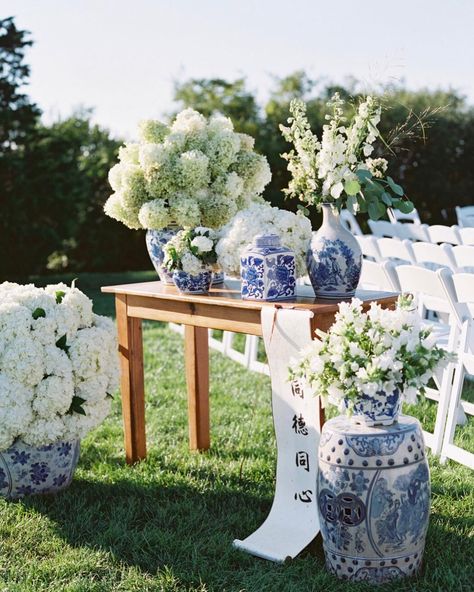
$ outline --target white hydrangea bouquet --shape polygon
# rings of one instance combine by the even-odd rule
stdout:
[[[203,227],[198,227],[194,229],[186,229],[179,232],[164,246],[164,259],[163,264],[170,272],[183,271],[195,277],[203,271],[209,271],[215,268],[217,259],[215,248],[217,241],[217,236],[216,232],[209,228]]]
[[[363,310],[362,302],[355,298],[350,302],[341,302],[333,324],[327,333],[316,331],[317,337],[308,348],[301,352],[301,358],[290,363],[290,378],[303,380],[314,393],[322,396],[324,401],[337,406],[341,412],[347,411],[350,415],[364,397],[383,412],[386,402],[395,395],[410,404],[416,403],[418,394],[422,394],[428,382],[433,376],[442,362],[451,356],[446,351],[436,345],[436,339],[428,325],[424,324],[410,296],[400,296],[395,310],[385,309],[373,302],[367,311]]]
[[[381,118],[381,104],[375,97],[367,96],[355,109],[350,119],[344,116],[347,106],[336,92],[327,104],[332,113],[325,115],[327,122],[324,126],[321,140],[312,132],[306,116],[306,105],[301,99],[293,99],[290,104],[290,111],[292,115],[288,120],[289,127],[280,125],[281,133],[287,141],[293,144],[293,149],[281,156],[288,161],[288,169],[292,175],[288,188],[284,190],[287,196],[296,198],[308,205],[320,206],[324,203],[330,204],[339,210],[346,206],[354,215],[359,212],[366,213],[375,220],[385,215],[387,207],[393,207],[403,212],[409,213],[414,206],[404,195],[404,189],[387,175],[388,161],[383,158],[371,158],[374,148],[374,143],[378,139],[384,142],[377,127]]]
[[[82,438],[93,428],[100,424],[109,412],[111,396],[118,387],[118,363],[115,326],[111,319],[93,314],[91,301],[79,289],[60,284],[37,288],[33,285],[22,285],[6,282],[0,285],[0,451],[7,449],[18,439],[32,446],[44,446],[58,441]]]
[[[297,278],[306,275],[306,268],[305,257],[312,234],[310,221],[301,213],[294,213],[271,206],[266,203],[253,204],[248,208],[237,213],[229,223],[219,231],[220,239],[216,247],[219,265],[229,276],[240,277],[240,258],[243,251],[253,241],[254,237],[260,234],[275,234],[279,236],[282,244],[291,249],[295,254]]]
[[[160,230],[172,224],[183,227],[203,226],[217,228],[229,221],[235,213],[257,199],[272,177],[266,157],[257,154],[253,149],[254,141],[250,136],[234,132],[232,121],[221,115],[215,115],[208,119],[194,109],[186,109],[179,113],[169,126],[154,120],[143,121],[140,126],[138,143],[129,143],[119,149],[119,162],[110,170],[109,181],[114,192],[104,206],[105,213],[129,227]]]

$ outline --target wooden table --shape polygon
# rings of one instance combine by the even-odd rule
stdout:
[[[208,295],[187,295],[179,293],[175,287],[166,285],[158,281],[102,287],[102,292],[115,294],[121,374],[122,409],[124,425],[126,459],[129,465],[146,457],[145,410],[142,333],[142,319],[185,324],[185,360],[188,397],[189,437],[191,450],[204,450],[210,447],[209,414],[209,373],[208,328],[262,336],[260,317],[262,307],[276,305],[269,302],[242,300],[240,296],[240,282],[231,280],[212,289]],[[312,329],[327,330],[333,322],[338,302],[329,300],[315,299],[312,288],[305,286],[298,288],[298,296],[294,300],[275,303],[280,307],[303,308],[313,311]],[[367,304],[375,300],[387,306],[393,305],[397,295],[384,292],[359,291],[356,295]]]

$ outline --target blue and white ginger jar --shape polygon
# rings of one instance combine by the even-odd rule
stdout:
[[[362,254],[360,246],[353,234],[341,225],[339,214],[330,204],[322,204],[323,222],[319,230],[313,235],[307,255],[307,264],[309,277],[315,293],[316,297],[333,299],[348,298],[353,296],[359,282],[362,266]]]
[[[151,229],[146,231],[146,244],[151,261],[161,281],[166,284],[173,285],[173,280],[172,275],[163,265],[164,254],[163,249],[164,245],[179,232],[180,228],[177,226],[172,226],[158,230]]]
[[[0,496],[13,499],[35,494],[55,493],[68,487],[72,480],[78,461],[80,449],[80,440],[62,441],[39,447],[29,445],[17,439],[8,449],[0,452]]]
[[[323,427],[319,444],[318,507],[327,569],[342,579],[380,584],[403,577],[415,575],[421,566],[430,512],[430,478],[420,423],[414,418],[400,415],[399,422],[387,427],[370,427],[353,422],[349,418],[341,416],[327,421]]]
[[[174,283],[180,292],[190,294],[200,294],[207,293],[210,288],[212,280],[212,270],[205,270],[195,276],[183,271],[174,271],[172,277]]]
[[[295,297],[296,277],[295,255],[291,250],[281,244],[279,236],[274,234],[256,236],[253,243],[247,247],[241,257],[241,294],[243,299],[274,301],[290,299]]]

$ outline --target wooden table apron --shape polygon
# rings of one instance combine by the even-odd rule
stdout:
[[[211,289],[209,295],[187,295],[179,293],[173,286],[167,286],[159,282],[151,282],[103,287],[102,292],[115,294],[121,374],[121,389],[126,458],[129,465],[146,457],[145,405],[142,330],[142,320],[152,320],[185,324],[185,361],[188,398],[189,433],[190,446],[191,450],[206,450],[210,445],[209,398],[209,367],[208,328],[262,336],[260,319],[262,306],[275,306],[310,309],[313,313],[312,332],[316,329],[327,330],[333,322],[338,306],[338,301],[315,299],[310,287],[301,287],[295,300],[276,303],[242,300],[238,281],[226,281],[225,285]],[[356,295],[367,305],[375,300],[386,306],[393,306],[397,295],[391,293],[362,291]]]

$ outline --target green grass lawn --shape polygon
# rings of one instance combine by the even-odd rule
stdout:
[[[0,592],[33,591],[138,591],[251,592],[362,591],[371,589],[364,584],[347,584],[326,574],[319,538],[289,565],[277,565],[232,549],[233,538],[244,538],[261,524],[270,510],[274,488],[275,448],[270,405],[270,383],[267,377],[249,372],[216,352],[211,352],[211,449],[205,453],[190,453],[187,440],[187,410],[182,338],[162,324],[146,322],[144,331],[148,460],[130,468],[124,462],[120,402],[117,394],[111,416],[83,442],[79,466],[71,488],[56,496],[36,497],[17,502],[0,501]],[[416,578],[377,588],[384,591],[469,591],[473,589],[474,563],[474,472],[451,461],[444,466],[430,457],[432,484],[432,510],[423,573]],[[113,315],[113,297],[100,295],[99,285],[154,279],[154,274],[81,275],[77,285],[94,298],[97,312]],[[428,426],[433,424],[434,405],[427,403],[412,411]],[[460,437],[474,447],[473,421],[461,431]],[[36,284],[44,283],[43,278],[35,278]]]

